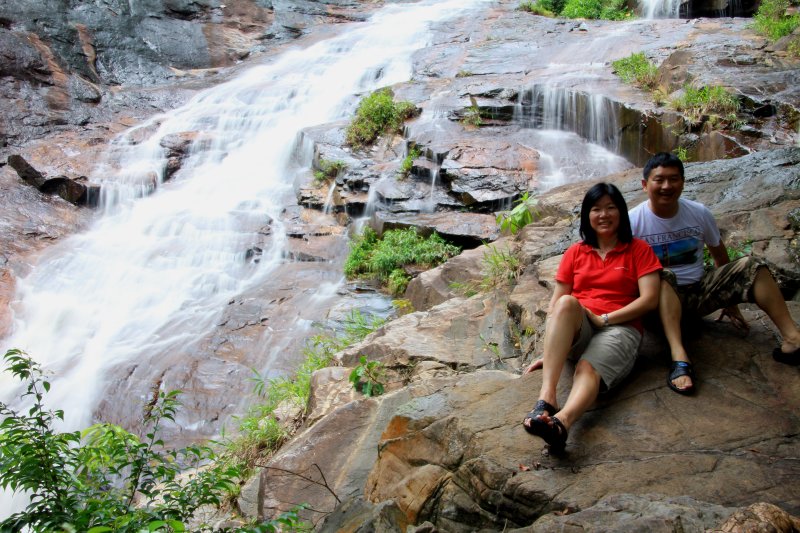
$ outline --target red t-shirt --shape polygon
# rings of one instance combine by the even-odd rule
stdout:
[[[607,253],[604,261],[590,245],[581,242],[570,246],[561,260],[555,279],[562,283],[572,285],[572,294],[582,305],[598,315],[615,311],[629,304],[639,296],[638,279],[644,275],[663,269],[652,249],[645,241],[634,238],[631,243],[618,243],[616,247]],[[641,331],[641,321],[637,319],[629,324]]]

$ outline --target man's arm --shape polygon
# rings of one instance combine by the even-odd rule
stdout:
[[[716,246],[706,245],[713,260],[716,268],[718,268],[730,262],[728,254],[727,249],[721,238],[719,244]]]

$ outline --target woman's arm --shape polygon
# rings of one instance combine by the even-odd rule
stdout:
[[[631,321],[641,316],[647,312],[656,309],[658,305],[660,281],[660,275],[659,271],[655,271],[638,278],[639,297],[624,307],[608,314],[608,324],[619,324]],[[596,315],[586,308],[586,311],[592,324],[598,327],[603,327],[605,324],[601,316]]]

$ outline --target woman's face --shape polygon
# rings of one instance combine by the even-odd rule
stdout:
[[[590,225],[595,231],[599,238],[606,238],[616,236],[619,227],[620,215],[619,211],[609,195],[603,195],[591,208],[589,214],[589,219]]]

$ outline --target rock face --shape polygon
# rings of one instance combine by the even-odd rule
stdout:
[[[571,432],[567,457],[541,455],[542,442],[524,432],[519,422],[535,400],[541,377],[518,372],[541,348],[543,321],[560,253],[576,239],[575,210],[589,180],[610,179],[622,187],[631,206],[643,199],[636,169],[652,151],[686,148],[693,161],[743,157],[689,165],[686,194],[713,207],[729,244],[745,243],[772,262],[787,298],[797,300],[800,219],[798,125],[797,61],[766,46],[741,20],[644,21],[621,28],[612,22],[552,20],[517,11],[517,0],[502,0],[487,7],[485,18],[436,27],[430,46],[415,55],[413,80],[393,88],[398,98],[413,101],[423,112],[403,132],[362,153],[344,146],[344,122],[308,128],[299,144],[320,171],[324,161],[342,161],[344,169],[320,184],[299,180],[299,205],[283,213],[288,230],[287,265],[273,280],[285,296],[273,297],[261,286],[232,301],[208,336],[158,362],[155,379],[185,384],[194,399],[186,407],[211,424],[244,406],[249,369],[272,357],[274,372],[292,371],[280,352],[297,352],[302,339],[296,323],[322,320],[313,291],[342,277],[334,260],[346,245],[344,227],[351,217],[378,210],[372,223],[381,228],[413,226],[439,232],[477,247],[412,280],[406,295],[415,309],[339,355],[343,365],[354,365],[361,355],[384,362],[389,378],[386,395],[368,400],[353,393],[345,366],[315,374],[311,413],[304,428],[243,490],[240,505],[249,516],[268,517],[301,501],[312,505],[307,514],[323,530],[442,531],[603,529],[625,531],[733,530],[760,522],[796,524],[769,504],[798,515],[798,374],[768,358],[776,335],[761,311],[745,310],[753,331],[745,338],[726,324],[705,320],[703,333],[689,342],[699,372],[698,396],[686,399],[665,386],[666,360],[657,339],[651,339],[635,372],[621,388],[602,398]],[[379,2],[281,0],[116,2],[72,3],[19,0],[0,6],[0,153],[17,163],[0,165],[3,206],[0,245],[0,337],[10,326],[15,272],[24,272],[28,257],[86,224],[93,214],[64,200],[79,183],[110,138],[154,113],[173,107],[228,73],[215,71],[323,23],[356,20]],[[707,121],[695,126],[614,76],[609,62],[639,51],[660,65],[663,85],[671,92],[691,78],[702,85],[722,83],[740,96],[742,128],[715,131]],[[150,389],[155,365],[132,363],[111,374],[100,411],[113,423],[130,418],[130,406],[115,400],[132,390]],[[498,237],[493,214],[530,188],[552,189],[539,196],[542,218],[513,237]],[[188,146],[203,132],[182,132],[164,140],[169,177],[179,170]],[[186,417],[165,437],[174,444],[193,440],[205,428]],[[487,263],[507,254],[519,259],[519,272],[493,277]],[[610,155],[587,166],[582,154],[601,146]],[[274,331],[287,333],[268,353],[263,338]],[[420,150],[406,176],[400,166],[413,148]],[[247,261],[260,261],[260,240],[248,248]],[[269,239],[271,221],[263,221],[257,239]],[[324,217],[309,217],[310,208],[330,210]],[[567,375],[559,386],[562,399],[571,383]],[[221,385],[221,376],[233,376],[236,387]],[[553,176],[553,167],[570,169],[564,176]],[[736,512],[755,501],[770,502]]]
[[[657,337],[622,387],[601,397],[571,431],[566,456],[547,456],[540,440],[525,433],[520,422],[535,400],[542,379],[538,373],[520,376],[519,369],[541,349],[544,311],[551,291],[553,268],[575,231],[575,218],[561,210],[564,225],[535,223],[506,243],[527,267],[513,290],[502,287],[467,298],[439,293],[432,278],[452,276],[448,263],[426,274],[430,308],[395,320],[341,354],[343,365],[353,366],[361,354],[384,363],[394,378],[388,395],[372,399],[339,396],[340,408],[321,400],[327,412],[280,451],[247,490],[259,495],[250,511],[262,517],[287,507],[282,502],[308,501],[315,510],[331,511],[320,530],[350,530],[356,523],[383,522],[387,531],[405,531],[406,524],[425,524],[443,531],[509,530],[552,531],[581,524],[592,530],[645,531],[702,531],[755,519],[752,509],[733,515],[735,508],[759,501],[772,503],[795,515],[800,511],[800,500],[795,489],[798,420],[795,406],[800,398],[800,374],[771,360],[770,353],[776,342],[774,328],[755,306],[743,306],[752,331],[745,337],[728,324],[705,319],[702,332],[688,343],[699,374],[698,395],[691,397],[679,396],[666,387],[667,361]],[[753,247],[768,254],[779,272],[799,272],[794,258],[768,251],[785,249],[796,236],[786,216],[796,206],[800,166],[800,148],[753,154],[739,159],[687,165],[686,196],[709,203],[731,242],[744,233],[753,238]],[[556,189],[539,197],[543,207],[556,214],[564,204],[577,206],[587,185],[578,184]],[[639,173],[627,172],[608,178],[621,187],[631,207],[643,199]],[[559,385],[559,399],[565,398],[571,382],[567,372]],[[788,296],[792,296],[799,286],[786,275]],[[468,273],[470,258],[453,258]],[[800,317],[800,305],[789,303],[796,320]],[[317,480],[312,487],[301,475]]]

